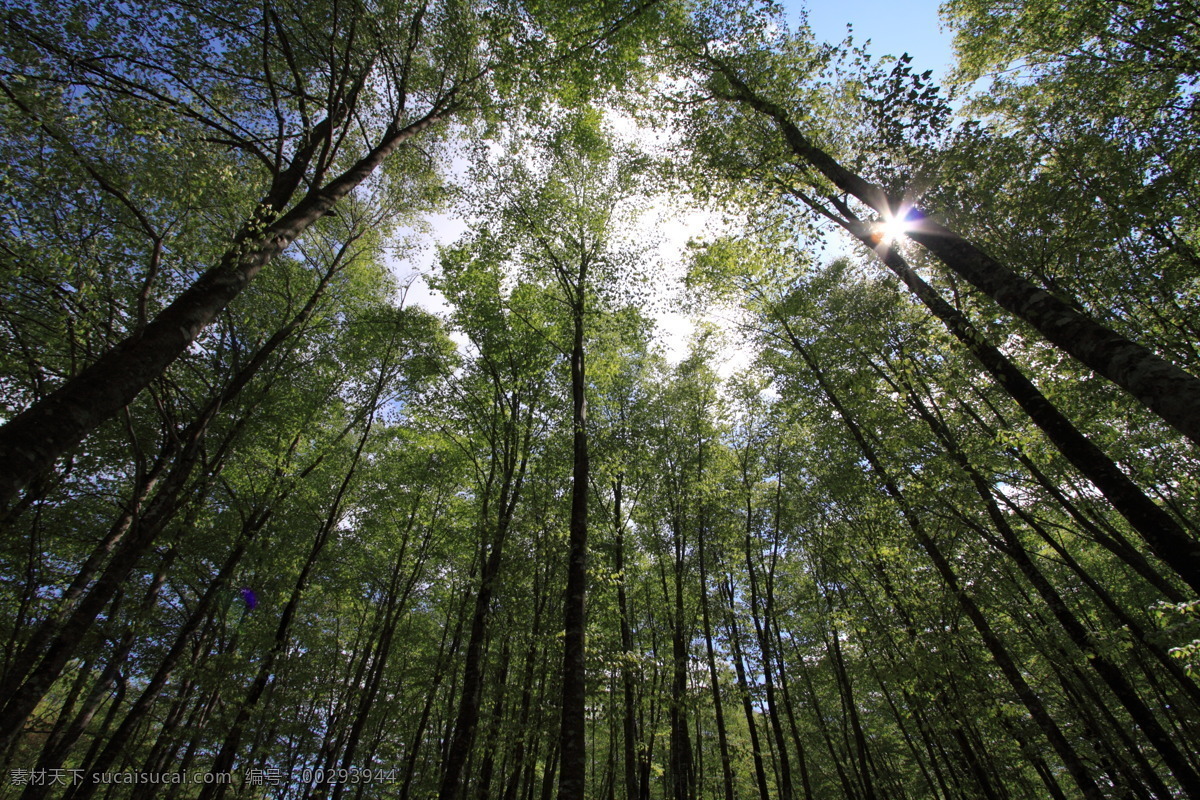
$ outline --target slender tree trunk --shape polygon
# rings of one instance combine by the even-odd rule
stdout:
[[[87,593],[61,622],[55,618],[47,619],[14,665],[13,671],[21,673],[23,681],[16,675],[0,697],[8,696],[0,716],[0,752],[20,735],[26,720],[60,675],[102,611],[116,594],[129,574],[177,509],[177,498],[182,489],[183,473],[191,474],[191,463],[177,466],[178,488],[164,486],[165,495],[160,503],[153,502],[139,521],[138,529],[132,537],[128,538]],[[43,643],[45,648],[38,652],[32,648]],[[174,478],[169,475],[166,484],[174,484]]]
[[[493,457],[502,472],[502,483],[497,504],[497,519],[490,549],[483,558],[480,587],[476,600],[465,657],[462,694],[453,734],[445,762],[438,800],[456,800],[460,796],[462,773],[473,745],[480,712],[483,684],[483,656],[491,605],[502,560],[503,547],[515,510],[525,472],[533,426],[533,407],[528,408],[524,437],[520,432],[520,403],[516,399],[504,423],[506,442],[503,452],[494,453]],[[488,500],[486,496],[482,508],[482,529],[490,527]]]
[[[380,639],[373,655],[366,689],[361,693],[351,725],[342,748],[341,769],[350,770],[354,767],[359,744],[383,683],[396,630],[401,616],[407,611],[409,598],[423,572],[425,556],[430,535],[426,534],[408,578],[401,589],[399,581],[424,490],[417,493],[403,533],[388,591]],[[347,784],[340,782],[334,785],[332,794],[333,800],[340,800]],[[441,504],[440,492],[432,504],[435,511]]]
[[[1200,778],[1170,736],[1124,676],[1123,670],[1109,659],[1093,640],[1086,628],[1068,607],[1059,593],[1034,563],[996,502],[989,484],[970,462],[945,424],[930,411],[911,386],[901,379],[901,384],[893,386],[906,391],[911,406],[927,425],[959,468],[966,474],[984,505],[989,518],[1003,540],[992,544],[1009,556],[1045,603],[1070,639],[1117,698],[1160,755],[1182,787],[1191,795],[1200,797]]]
[[[416,774],[417,762],[426,738],[425,733],[428,728],[440,685],[446,674],[452,671],[449,666],[457,654],[462,632],[469,593],[465,590],[459,612],[454,614],[454,625],[448,617],[442,626],[442,635],[431,681],[425,690],[425,702],[415,730],[407,748],[402,782],[397,795],[400,800],[408,800]]]
[[[866,800],[876,800],[876,794],[865,736],[854,698],[852,685],[843,659],[838,631],[830,619],[829,634],[826,644],[829,651],[839,692],[843,697],[854,740],[854,751],[857,756],[851,760],[856,765],[863,796]]]
[[[360,688],[369,684],[374,675],[373,664],[391,607],[395,599],[394,592],[400,566],[399,560],[393,567],[388,591],[381,604],[376,606],[372,614],[367,609],[355,620],[353,644],[347,649],[351,655],[331,703],[333,709],[328,712],[328,719],[320,736],[320,743],[310,763],[327,774],[336,769],[337,756],[342,750],[348,735],[346,722],[356,695],[361,702],[362,694]],[[324,798],[329,789],[328,783],[313,781],[300,796],[301,800]],[[299,741],[291,740],[292,761],[295,766],[301,759],[301,753],[308,754],[307,739],[301,736]],[[313,714],[315,710],[311,707],[302,714]],[[367,616],[372,618],[368,627]]]
[[[61,766],[62,760],[94,715],[95,711],[115,686],[117,676],[127,650],[127,642],[131,643],[132,637],[126,632],[118,641],[103,670],[85,699],[78,713],[74,713],[76,704],[84,688],[93,676],[93,662],[89,660],[81,666],[75,680],[64,701],[54,725],[42,748],[37,764],[39,770],[53,769]],[[39,795],[42,789],[28,786],[22,797]]]
[[[187,482],[202,458],[204,434],[221,409],[235,399],[264,366],[269,358],[310,319],[333,276],[343,268],[348,244],[341,249],[300,312],[284,326],[277,330],[209,403],[181,436],[182,447],[165,478],[158,480],[174,449],[169,447],[141,483],[132,507],[120,516],[107,535],[82,566],[55,610],[38,628],[6,672],[0,698],[4,710],[0,715],[0,750],[17,735],[26,718],[66,664],[100,612],[142,556],[179,511]],[[214,472],[234,435],[232,431],[210,465],[209,473]],[[157,483],[158,491],[142,513],[137,513],[143,497]],[[87,584],[100,569],[106,557],[110,559],[90,589]],[[234,426],[235,433],[249,415],[244,413]]]
[[[59,607],[41,623],[9,666],[0,695],[3,711],[0,715],[0,750],[16,736],[30,713],[59,675],[102,610],[110,602],[137,561],[177,511],[184,484],[200,454],[199,439],[203,428],[191,431],[182,454],[145,512],[129,520],[134,529],[133,537],[125,538],[125,515],[118,522],[118,526],[109,532],[99,549],[106,551],[120,543],[103,572],[88,590],[85,581],[75,580],[65,592]],[[101,563],[94,552],[80,571],[94,573]]]
[[[796,715],[789,684],[788,674],[783,656],[783,641],[778,624],[772,626],[775,649],[776,667],[783,707],[788,719],[790,733],[796,750],[798,763],[805,800],[813,800],[814,796],[809,769],[807,752],[799,732]],[[797,662],[797,669],[804,669],[803,662]]]
[[[823,373],[808,351],[785,323],[785,329],[793,346],[815,376],[823,391],[832,403],[866,459],[890,496],[897,504],[919,544],[929,556],[939,574],[973,624],[1001,672],[1063,762],[1084,797],[1090,800],[1101,800],[1103,794],[1076,751],[1045,707],[1041,699],[1029,685],[1020,669],[969,593],[964,591],[949,561],[928,533],[852,416],[829,385]]]
[[[197,697],[197,687],[194,681],[185,679],[178,688],[170,708],[160,728],[154,745],[143,761],[143,772],[168,772],[167,764],[180,769],[177,753],[183,746],[179,729],[194,730],[204,725],[209,697]],[[132,800],[142,800],[158,793],[157,787],[138,786],[131,793]]]
[[[883,694],[925,780],[930,787],[936,785],[947,800],[951,797],[951,791],[941,767],[941,761],[947,760],[943,749],[940,759],[934,744],[930,726],[924,713],[925,703],[908,691],[902,682],[899,689],[903,703],[915,725],[925,753],[924,758],[919,754],[904,723],[904,715],[899,709],[883,677],[874,664],[868,658],[868,665]],[[919,635],[912,618],[898,596],[884,564],[880,558],[872,541],[868,559],[877,581],[894,610],[901,617],[910,646],[917,643]],[[890,631],[884,631],[886,644],[884,648],[893,672],[898,671],[903,659],[901,651]],[[877,613],[865,591],[862,595],[873,614]],[[931,778],[924,764],[926,759],[929,763],[929,767],[934,772]]]
[[[799,672],[822,737],[839,780],[845,798],[849,800],[858,800],[858,793],[843,764],[843,759],[836,746],[829,729],[829,725],[809,670],[801,668]],[[798,658],[802,660],[802,655],[798,654]]]
[[[544,584],[535,572],[533,591],[533,604],[534,608],[527,649],[524,661],[521,696],[517,721],[517,730],[512,755],[512,767],[502,800],[516,800],[522,776],[533,769],[533,759],[527,755],[527,751],[536,755],[537,743],[529,731],[533,704],[533,690],[535,667],[540,666],[545,670],[546,664],[537,664],[539,652],[538,639],[543,633],[542,621],[546,603],[550,593],[546,590]]]
[[[629,612],[627,592],[628,579],[624,553],[624,523],[622,509],[624,474],[620,473],[613,482],[614,496],[615,566],[618,577],[617,595],[622,655],[621,672],[623,711],[622,722],[624,783],[626,800],[639,800],[637,763],[638,741],[636,711],[636,698],[633,669],[631,662],[633,655],[633,643]]]
[[[1060,488],[1018,447],[1013,447],[1008,450],[1025,468],[1054,501],[1065,511],[1094,542],[1107,550],[1123,562],[1167,599],[1173,602],[1183,602],[1188,595],[1158,572],[1141,551],[1137,550],[1120,532],[1108,524],[1107,520],[1090,518],[1080,507],[1065,496]],[[969,403],[960,402],[960,406],[990,438],[995,436],[996,429],[985,422]],[[990,402],[982,398],[1002,429],[1009,429],[1009,423]]]
[[[1151,653],[1159,665],[1168,673],[1191,700],[1194,712],[1200,710],[1200,687],[1162,646],[1152,638],[1140,622],[1121,606],[1107,589],[1088,573],[1059,541],[1022,507],[1001,494],[1000,498],[1011,511],[1021,519],[1047,543],[1062,561],[1096,596],[1102,603],[1130,633],[1140,646]]]
[[[723,588],[728,606],[727,626],[732,652],[738,691],[741,699],[750,739],[756,781],[760,800],[770,800],[756,720],[746,673],[745,662],[742,651],[736,618],[736,608],[732,585],[732,578],[727,578]]]
[[[60,768],[75,743],[83,734],[106,697],[116,684],[121,669],[124,665],[134,645],[135,637],[132,625],[127,624],[102,672],[77,715],[66,726],[56,726],[55,733],[46,741],[37,769],[50,770]],[[145,616],[153,609],[168,572],[178,552],[177,542],[162,560],[140,604],[140,613]],[[114,607],[111,617],[116,616]]]
[[[791,767],[777,702],[773,663],[773,650],[760,613],[760,599],[757,579],[751,552],[751,531],[748,524],[745,539],[745,557],[750,589],[750,609],[762,662],[769,722],[777,750],[776,761],[780,774],[779,791],[783,800],[791,800],[795,794],[792,784]]]
[[[1104,452],[1081,432],[1032,382],[1019,368],[993,345],[956,309],[948,303],[910,267],[894,245],[874,249],[877,255],[968,350],[1009,396],[1020,406],[1063,456],[1094,484],[1118,512],[1140,533],[1151,549],[1196,591],[1200,591],[1200,542],[1188,534],[1174,517],[1148,497]],[[869,247],[875,241],[868,227],[859,222],[845,204],[835,200],[843,216],[829,215]],[[820,207],[813,200],[804,197],[811,207]]]
[[[571,356],[573,459],[568,568],[564,623],[565,630],[560,744],[561,760],[558,800],[582,800],[585,796],[585,781],[587,765],[585,715],[586,693],[585,673],[586,657],[585,647],[588,516],[588,492],[590,473],[585,392],[586,382],[584,340],[584,300],[587,284],[587,258],[581,259],[578,279],[575,284],[576,297],[573,303],[573,341]]]
[[[936,798],[939,792],[942,800],[949,800],[952,795],[941,771],[932,747],[928,743],[922,714],[914,705],[907,691],[902,692],[901,697],[908,712],[902,713],[887,683],[873,663],[869,663],[872,675],[882,694],[913,761],[917,766],[925,782],[924,792]],[[917,728],[924,754],[918,746],[904,721],[906,717],[910,718]]]
[[[694,791],[695,769],[689,726],[687,697],[689,657],[690,627],[685,620],[685,610],[683,593],[684,553],[685,549],[677,505],[672,506],[670,526],[672,533],[672,584],[668,589],[665,566],[660,562],[664,606],[672,610],[667,615],[670,622],[671,644],[671,678],[668,710],[669,730],[669,744],[666,796],[678,800],[691,800]]]
[[[796,755],[801,781],[806,800],[812,800],[812,790],[805,751],[801,741],[795,730],[795,721],[791,706],[786,671],[786,666],[782,650],[782,639],[777,620],[775,601],[775,580],[780,552],[780,540],[783,516],[784,481],[782,468],[778,466],[781,455],[782,442],[777,439],[775,449],[776,471],[780,478],[775,482],[771,546],[771,557],[764,583],[764,600],[762,635],[769,646],[762,656],[773,660],[776,679],[773,683],[777,685],[784,711],[787,715],[797,750]],[[778,732],[780,750],[787,757],[780,722],[780,728]]]
[[[341,514],[342,508],[375,421],[388,370],[381,365],[374,390],[368,402],[368,414],[349,466],[336,492],[293,587],[292,594],[282,612],[276,628],[273,644],[261,662],[255,679],[239,708],[237,714],[213,763],[212,772],[229,772],[234,764],[244,731],[258,703],[274,680],[276,663],[286,650],[291,637],[291,628],[300,602],[318,560],[333,535]],[[201,800],[219,800],[226,790],[227,784],[210,783],[204,786],[199,796]]]
[[[1118,720],[1105,700],[1082,671],[1074,666],[1061,667],[1056,664],[1054,668],[1066,696],[1073,700],[1073,704],[1092,731],[1091,738],[1106,752],[1115,772],[1123,775],[1129,790],[1140,798],[1148,798],[1150,794],[1163,799],[1174,796],[1133,739],[1128,725]]]
[[[291,638],[291,626],[312,572],[336,524],[336,517],[327,520],[319,529],[281,615],[271,647],[260,663],[256,677],[245,697],[239,706],[236,716],[226,733],[224,740],[213,762],[212,772],[222,773],[231,771],[244,735],[256,707],[276,678],[275,671],[280,656],[284,653]],[[220,798],[226,790],[224,785],[209,784],[202,790],[201,798]]]
[[[643,693],[643,697],[649,697],[649,709],[642,706],[639,710],[639,728],[643,738],[642,747],[639,751],[639,800],[650,800],[652,770],[661,706],[657,699],[663,694],[660,678],[662,673],[658,666],[660,649],[655,625],[652,614],[647,623],[651,634],[651,655],[654,660],[647,691]],[[652,606],[648,599],[646,605],[648,611]]]
[[[506,638],[501,648],[500,661],[495,679],[493,692],[495,699],[490,717],[486,739],[483,747],[482,762],[477,772],[478,776],[476,791],[477,800],[489,800],[494,772],[497,742],[503,722],[505,698],[506,694],[511,651],[510,640]]]
[[[717,671],[713,643],[713,637],[709,605],[709,589],[707,576],[705,542],[708,535],[702,526],[698,538],[698,555],[699,563],[701,612],[707,659],[721,762],[723,787],[725,800],[734,800],[734,791],[732,767],[724,715],[719,676]]]
[[[210,616],[219,597],[254,537],[267,524],[272,512],[267,508],[247,516],[237,543],[227,556],[216,577],[196,604],[184,625],[177,632],[173,643],[147,684],[127,712],[121,724],[102,749],[88,765],[89,773],[93,775],[107,771],[116,761],[121,751],[133,737],[136,730],[159,695],[185,651],[192,636]],[[75,800],[86,800],[95,792],[96,784],[89,780],[78,786],[74,796]]]

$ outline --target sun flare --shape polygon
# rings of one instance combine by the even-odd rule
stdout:
[[[881,228],[885,241],[893,241],[905,235],[911,228],[910,222],[903,216],[895,216],[884,221]]]
[[[875,223],[872,228],[871,243],[876,246],[889,246],[900,239],[915,228],[915,221],[909,218],[909,208],[905,207],[900,209],[899,213],[895,214],[885,213],[883,219]]]

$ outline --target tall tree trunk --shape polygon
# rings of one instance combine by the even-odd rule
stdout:
[[[542,621],[546,603],[551,594],[545,586],[548,581],[539,580],[540,573],[535,572],[533,590],[533,615],[524,662],[521,695],[517,720],[517,732],[512,754],[512,767],[502,800],[517,800],[517,793],[520,789],[522,776],[531,773],[534,766],[534,759],[538,746],[537,741],[529,731],[533,706],[533,690],[535,667],[547,668],[544,660],[538,665],[539,651],[545,648],[538,648],[538,639],[543,633]]]
[[[573,459],[568,566],[564,621],[565,631],[560,741],[561,759],[558,800],[579,800],[585,796],[585,781],[587,765],[585,715],[586,691],[585,675],[586,655],[585,647],[588,516],[588,494],[590,467],[587,430],[586,383],[584,336],[585,299],[587,288],[587,258],[582,258],[572,304],[573,320],[573,341],[570,358],[572,405]]]
[[[867,661],[872,675],[887,704],[913,761],[917,766],[925,782],[924,793],[937,798],[939,791],[942,800],[949,800],[950,792],[933,749],[928,742],[923,715],[915,706],[909,693],[902,688],[901,698],[908,713],[902,712],[886,682],[873,662]],[[905,718],[910,718],[917,728],[924,753],[918,747],[905,722]]]
[[[507,410],[501,409],[501,414],[508,414],[503,422],[505,442],[500,451],[493,453],[493,469],[499,467],[502,475],[500,492],[497,503],[497,517],[489,551],[483,554],[480,584],[473,614],[464,665],[462,694],[453,734],[443,769],[439,800],[456,800],[460,796],[462,773],[474,742],[480,712],[483,684],[483,656],[490,611],[502,560],[503,547],[515,511],[527,465],[533,427],[533,405],[527,406],[527,419],[522,436],[520,422],[520,400],[515,397],[507,402],[512,404]],[[482,507],[481,526],[485,531],[491,526],[489,498],[485,497]]]
[[[493,694],[495,698],[491,714],[485,743],[483,747],[482,762],[477,770],[478,776],[476,791],[476,800],[486,800],[490,797],[491,787],[494,771],[497,742],[504,719],[504,706],[507,689],[511,649],[510,639],[506,638],[501,647],[500,661],[494,683]]]
[[[831,657],[830,661],[833,665],[835,677],[850,721],[854,742],[855,757],[851,760],[856,766],[864,800],[876,800],[876,796],[866,739],[854,698],[853,689],[842,654],[838,630],[830,619],[829,636],[826,640],[826,647]]]
[[[1090,480],[1119,513],[1140,533],[1151,549],[1195,590],[1200,592],[1200,542],[1188,534],[1176,519],[1151,499],[1095,444],[1082,433],[1033,383],[1020,369],[978,331],[963,314],[948,303],[910,267],[894,245],[873,248],[880,258],[967,349],[1003,390],[1015,401],[1065,458]],[[825,213],[861,241],[872,247],[874,240],[869,228],[857,220],[845,204],[833,197],[830,201],[838,206],[841,216]],[[800,195],[811,207],[823,210],[814,200]]]
[[[398,800],[408,800],[416,776],[417,762],[426,738],[425,733],[428,728],[436,701],[439,687],[446,674],[453,671],[450,666],[458,651],[465,617],[465,612],[469,597],[469,590],[464,590],[460,610],[454,614],[454,625],[448,617],[442,625],[442,634],[431,680],[425,690],[425,702],[413,735],[407,747],[400,788],[397,794]]]
[[[843,759],[836,746],[813,680],[809,670],[801,668],[800,675],[806,692],[829,756],[834,765],[844,796],[850,800],[858,800],[858,794],[855,786],[847,772],[843,763]]]
[[[382,365],[367,407],[367,418],[346,472],[338,486],[323,522],[319,528],[278,622],[272,645],[260,663],[258,672],[237,713],[213,762],[212,772],[230,772],[237,757],[243,734],[260,700],[274,680],[278,660],[284,654],[291,639],[291,628],[300,603],[317,562],[334,533],[341,516],[343,505],[375,422],[388,373],[386,366]],[[206,783],[199,796],[201,800],[220,800],[228,786],[223,783]]]
[[[993,543],[999,550],[1009,556],[1049,608],[1071,641],[1117,698],[1160,755],[1179,783],[1189,795],[1200,798],[1200,777],[1152,712],[1139,697],[1119,666],[1111,661],[1084,626],[1067,605],[1057,590],[1035,565],[995,500],[991,487],[962,451],[952,433],[926,406],[911,387],[901,379],[903,386],[897,385],[897,389],[905,388],[911,406],[926,423],[952,459],[967,476],[984,505],[989,518],[1004,541]]]
[[[1183,602],[1188,595],[1157,571],[1156,567],[1117,530],[1104,519],[1093,519],[1073,501],[1066,497],[1060,487],[1018,447],[1012,447],[1008,450],[1024,467],[1053,500],[1067,513],[1092,540],[1121,560],[1171,602]],[[960,403],[961,409],[976,422],[988,437],[995,437],[996,428],[983,420],[970,403]],[[986,398],[981,398],[1003,429],[1009,429],[1009,423]]]
[[[1043,702],[1026,680],[1020,669],[970,594],[963,589],[949,561],[928,533],[853,417],[829,384],[818,364],[785,322],[785,330],[794,348],[812,372],[821,388],[832,404],[874,472],[898,507],[917,541],[930,558],[935,568],[976,629],[996,664],[1030,715],[1039,726],[1085,798],[1089,800],[1101,800],[1103,794],[1080,757],[1045,707]]]
[[[187,483],[202,457],[204,436],[221,409],[235,399],[259,372],[271,356],[311,318],[331,279],[345,266],[344,260],[349,248],[348,242],[337,254],[300,312],[271,336],[254,355],[210,401],[179,438],[182,443],[166,477],[159,482],[161,471],[176,448],[167,448],[155,467],[147,472],[136,493],[133,507],[123,512],[102,541],[89,556],[62,597],[56,611],[40,625],[4,675],[4,687],[0,692],[0,750],[17,735],[26,718],[60,673],[98,615],[140,559],[179,511]],[[249,415],[242,414],[210,463],[210,474],[228,451],[228,445]],[[140,514],[141,499],[157,483],[159,489]],[[103,571],[89,589],[88,583],[104,565]]]
[[[124,541],[100,576],[64,619],[53,617],[46,619],[12,667],[13,680],[0,695],[7,698],[0,716],[0,752],[18,738],[29,715],[54,684],[103,610],[117,593],[129,574],[177,509],[177,500],[183,486],[175,487],[173,478],[168,476],[161,503],[152,502],[140,519],[134,535]],[[181,465],[177,475],[182,483],[184,472],[190,474],[192,464]],[[33,648],[43,644],[39,651]]]
[[[121,633],[105,667],[92,689],[79,712],[67,725],[56,725],[55,730],[44,746],[37,769],[51,770],[60,768],[71,749],[86,729],[105,698],[116,684],[118,676],[135,643],[135,634],[132,624],[126,623],[125,630]],[[145,616],[154,608],[168,572],[178,552],[177,541],[161,561],[140,604],[140,615]],[[66,722],[67,707],[63,709],[59,722]],[[116,601],[109,618],[116,618]]]
[[[724,794],[725,800],[734,800],[734,791],[732,767],[724,715],[720,680],[717,671],[713,643],[713,635],[710,617],[705,541],[707,537],[706,531],[702,525],[698,538],[698,548],[701,612],[710,682],[721,763]]]
[[[620,473],[613,482],[615,549],[615,567],[618,578],[617,592],[622,658],[621,662],[623,763],[626,800],[638,800],[638,781],[637,762],[638,742],[634,677],[631,661],[633,657],[633,643],[629,612],[627,592],[628,579],[624,553],[624,522],[622,505],[624,482],[624,474]]]
[[[407,611],[409,598],[424,570],[424,562],[431,536],[427,531],[408,577],[401,589],[399,580],[426,486],[416,496],[402,535],[399,551],[388,588],[381,634],[373,656],[365,691],[361,693],[350,728],[342,747],[341,770],[354,769],[359,744],[384,680],[394,637],[401,616]],[[333,788],[332,800],[340,800],[347,784],[339,781]],[[440,491],[432,503],[433,514],[436,518],[442,499]]]
[[[744,542],[744,551],[750,591],[749,604],[762,664],[769,722],[777,751],[775,760],[780,773],[779,789],[782,800],[791,800],[794,796],[794,789],[792,783],[791,766],[781,722],[776,693],[773,662],[773,648],[760,611],[760,593],[751,551],[751,531],[748,520]]]
[[[947,267],[992,298],[1000,306],[1033,326],[1049,341],[1116,384],[1195,443],[1200,444],[1200,379],[1104,326],[1000,264],[966,239],[928,218],[916,207],[907,212],[914,227],[906,234],[940,259]],[[754,92],[728,65],[713,57],[708,64],[730,84],[722,99],[740,103],[773,120],[794,155],[817,170],[842,191],[848,193],[888,219],[897,212],[882,189],[851,172],[805,137],[782,108]]]
[[[1139,646],[1150,652],[1160,666],[1168,673],[1191,700],[1194,712],[1200,711],[1200,687],[1159,642],[1155,641],[1141,623],[1116,601],[1112,594],[1077,561],[1050,532],[1022,507],[1001,494],[1000,498],[1010,510],[1027,524],[1055,553],[1070,570],[1083,582],[1131,635]]]
[[[695,789],[695,768],[689,727],[687,694],[690,659],[689,646],[691,639],[691,627],[685,620],[684,591],[684,547],[680,518],[672,512],[671,526],[673,533],[673,611],[670,615],[671,623],[672,664],[669,714],[670,736],[668,767],[668,792],[676,800],[692,800]]]
[[[1064,667],[1054,663],[1053,667],[1066,696],[1072,700],[1086,726],[1092,730],[1091,737],[1106,754],[1113,767],[1113,771],[1125,777],[1125,784],[1130,792],[1142,798],[1152,794],[1156,797],[1166,798],[1174,796],[1132,737],[1130,727],[1116,718],[1105,700],[1082,671],[1073,665]]]
[[[89,773],[93,775],[105,772],[116,762],[122,750],[133,738],[135,731],[166,684],[187,647],[192,636],[210,616],[218,600],[249,545],[273,515],[270,509],[260,509],[246,518],[237,542],[226,558],[217,575],[196,604],[184,625],[177,631],[173,644],[157,667],[154,674],[127,712],[121,724],[96,756],[88,765]],[[73,800],[88,800],[98,785],[89,780],[78,786]]]
[[[796,751],[801,780],[801,786],[806,800],[815,800],[809,770],[807,751],[802,740],[797,723],[795,708],[793,703],[784,656],[783,640],[778,624],[772,624],[773,638],[775,647],[776,667],[783,706],[789,725],[789,730]],[[797,662],[797,669],[804,669],[803,662]]]
[[[812,790],[805,751],[795,729],[795,718],[791,707],[785,660],[782,651],[782,639],[777,620],[775,601],[775,578],[779,560],[783,519],[784,476],[780,463],[782,442],[777,439],[775,445],[776,472],[779,476],[774,489],[771,549],[771,557],[764,584],[763,634],[770,647],[762,656],[773,660],[776,680],[784,711],[787,715],[795,746],[802,787],[806,800],[812,800]],[[786,755],[784,740],[780,738],[779,748]]]
[[[723,589],[728,605],[727,628],[732,651],[738,690],[741,699],[750,739],[756,782],[759,794],[759,800],[770,800],[755,714],[752,702],[736,617],[736,610],[732,578],[727,577]]]
[[[136,398],[138,394],[164,371],[271,260],[280,254],[310,226],[371,175],[399,146],[450,114],[455,108],[452,95],[439,99],[425,116],[402,128],[397,116],[374,148],[329,183],[312,189],[282,217],[272,220],[272,215],[287,205],[303,174],[297,176],[291,188],[268,196],[252,219],[246,223],[219,264],[205,273],[150,322],[51,393],[0,427],[0,504],[7,505],[25,485],[50,468],[58,458]]]

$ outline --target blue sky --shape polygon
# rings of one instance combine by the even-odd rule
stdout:
[[[940,0],[796,0],[784,0],[783,5],[788,11],[788,21],[794,21],[800,8],[808,6],[810,25],[818,39],[836,42],[845,37],[847,23],[852,23],[855,42],[860,43],[866,39],[872,40],[867,51],[873,56],[909,54],[913,57],[912,68],[919,73],[931,68],[940,79],[952,63],[952,37],[949,31],[941,31],[938,10]]]

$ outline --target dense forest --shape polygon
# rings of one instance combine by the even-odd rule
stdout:
[[[947,0],[957,60],[945,84],[857,41],[819,42],[794,10],[735,0],[5,0],[0,6],[0,746],[0,798],[437,798],[441,800],[959,800],[1200,798],[1200,5],[1193,0]],[[669,344],[662,319],[691,319],[685,344]],[[464,231],[430,248],[430,225]]]

